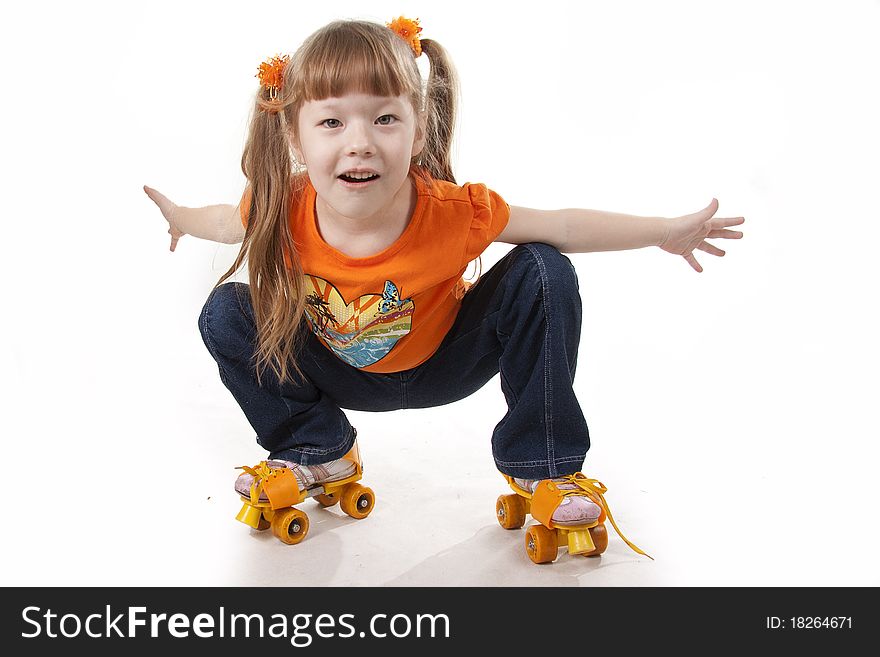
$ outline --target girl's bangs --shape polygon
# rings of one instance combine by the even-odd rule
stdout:
[[[378,44],[358,40],[353,42],[335,44],[327,43],[325,47],[312,52],[304,62],[297,81],[301,98],[306,101],[321,100],[331,97],[340,97],[349,93],[362,93],[380,96],[397,96],[407,93],[405,71],[393,53],[388,52]]]

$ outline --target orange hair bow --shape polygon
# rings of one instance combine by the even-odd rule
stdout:
[[[416,58],[419,57],[422,52],[419,34],[422,30],[419,24],[419,19],[409,19],[401,16],[385,24],[389,28],[410,45]]]
[[[289,55],[280,56],[276,55],[260,64],[256,77],[260,79],[261,84],[268,88],[269,92],[270,100],[276,100],[280,91],[282,86],[284,69],[289,60]]]

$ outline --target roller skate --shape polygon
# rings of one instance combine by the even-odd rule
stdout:
[[[588,478],[580,472],[549,480],[541,480],[530,490],[508,475],[503,475],[515,494],[501,495],[496,502],[496,516],[500,525],[506,529],[520,529],[525,523],[527,513],[541,524],[529,526],[525,538],[525,548],[530,559],[537,564],[554,562],[560,547],[567,547],[570,555],[599,556],[607,549],[608,537],[604,522],[607,518],[621,538],[636,552],[652,558],[625,538],[617,526],[603,497],[607,489],[599,480]],[[563,501],[570,496],[587,497],[596,505],[598,517],[572,522],[553,518],[554,514],[561,505],[571,503]]]
[[[337,480],[306,484],[302,490],[293,471],[281,461],[262,461],[254,467],[240,466],[252,479],[247,496],[236,486],[244,505],[235,518],[255,529],[262,531],[271,528],[275,536],[284,543],[291,545],[301,542],[308,534],[309,522],[306,513],[294,506],[309,498],[314,498],[322,507],[330,507],[339,503],[343,512],[355,519],[366,518],[374,508],[375,496],[371,489],[355,482],[361,479],[363,467],[356,441],[351,450],[340,459],[351,464]],[[307,479],[308,471],[301,477]]]

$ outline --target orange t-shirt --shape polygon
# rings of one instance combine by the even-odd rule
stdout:
[[[510,212],[508,204],[497,194],[482,184],[467,183],[461,186],[445,181],[432,180],[428,185],[417,176],[412,176],[417,189],[417,202],[408,226],[396,241],[380,253],[364,258],[350,257],[327,244],[318,231],[315,210],[316,191],[308,180],[298,202],[291,202],[290,225],[305,275],[308,300],[306,315],[310,327],[323,344],[349,365],[370,372],[387,373],[408,370],[421,364],[432,356],[453,324],[467,286],[463,278],[467,265],[484,251],[506,227]],[[246,227],[250,206],[250,192],[248,188],[240,205],[242,222]]]

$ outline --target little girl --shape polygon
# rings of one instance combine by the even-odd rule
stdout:
[[[237,209],[227,205],[193,209],[179,207],[155,190],[144,188],[168,221],[172,252],[182,234],[243,246],[234,264],[219,280],[200,313],[199,328],[223,381],[238,402],[271,460],[260,465],[265,471],[292,473],[301,492],[352,476],[360,467],[354,430],[342,409],[381,411],[444,405],[471,395],[498,373],[509,410],[495,428],[491,443],[496,465],[515,491],[537,503],[537,495],[550,490],[554,500],[546,512],[555,527],[594,525],[607,511],[602,494],[579,472],[590,444],[588,428],[572,387],[582,324],[576,269],[563,254],[656,246],[683,257],[699,272],[693,249],[724,256],[704,238],[740,238],[743,233],[724,229],[745,220],[714,218],[717,200],[698,213],[672,219],[638,217],[578,209],[547,211],[511,206],[483,184],[457,185],[449,162],[458,82],[447,54],[435,40],[420,39],[418,22],[400,18],[385,26],[363,21],[336,21],[312,34],[292,57],[276,57],[259,67],[261,84],[241,165],[249,184]],[[518,245],[472,285],[462,281],[466,267],[494,241]],[[234,485],[242,496],[252,494],[257,469],[247,468]],[[250,285],[225,281],[237,271],[247,257]],[[424,83],[415,59],[426,54],[430,75]]]

